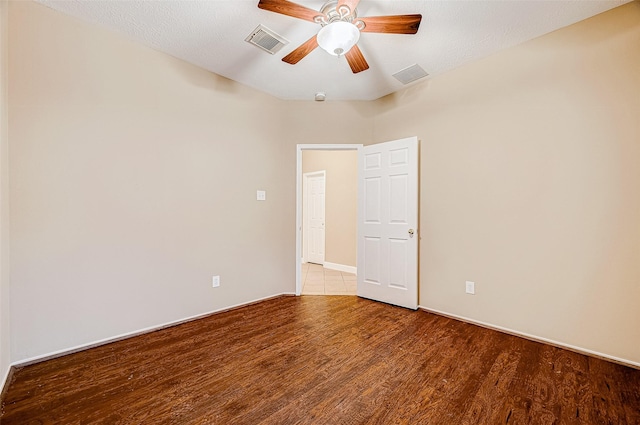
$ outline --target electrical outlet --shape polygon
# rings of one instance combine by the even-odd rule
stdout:
[[[466,293],[469,294],[475,294],[475,283],[471,281],[466,281]]]
[[[212,281],[212,287],[219,287],[220,285],[220,276],[213,276]]]

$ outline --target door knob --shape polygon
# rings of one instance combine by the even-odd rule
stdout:
[[[415,233],[414,229],[409,229],[408,232],[411,238],[412,236],[413,238],[414,233]]]

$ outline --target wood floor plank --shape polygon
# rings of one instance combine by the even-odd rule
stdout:
[[[508,424],[640,424],[640,371],[421,311],[412,311],[351,296],[339,297],[306,296],[279,298],[18,369],[3,398],[1,424],[264,424]]]

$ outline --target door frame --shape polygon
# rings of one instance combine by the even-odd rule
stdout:
[[[303,188],[302,179],[302,150],[321,150],[338,151],[355,150],[359,152],[363,146],[362,144],[296,144],[296,160],[297,164],[296,169],[296,254],[295,262],[296,278],[296,288],[295,293],[297,296],[301,295],[302,288],[301,273],[302,249],[302,202],[303,196],[302,192]]]
[[[307,262],[309,261],[308,254],[308,235],[310,230],[309,227],[310,226],[308,212],[305,215],[305,211],[308,211],[308,205],[305,205],[304,200],[309,200],[309,186],[308,182],[310,178],[318,177],[322,177],[325,185],[325,194],[323,195],[326,199],[326,170],[322,170],[308,173],[303,173],[303,199],[302,222],[302,254],[301,258]],[[325,233],[325,237],[323,237],[326,241],[326,226],[323,230]],[[326,206],[323,211],[323,215],[326,215]],[[324,246],[323,248],[323,264],[324,262]],[[324,218],[326,222],[326,217],[324,217]]]

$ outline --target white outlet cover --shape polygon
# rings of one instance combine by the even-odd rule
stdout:
[[[475,283],[471,281],[466,281],[466,293],[469,294],[475,294]]]
[[[212,279],[212,287],[219,287],[220,285],[220,276],[213,276]]]
[[[265,201],[266,199],[266,191],[262,190],[258,190],[257,193],[257,200],[260,201]]]

